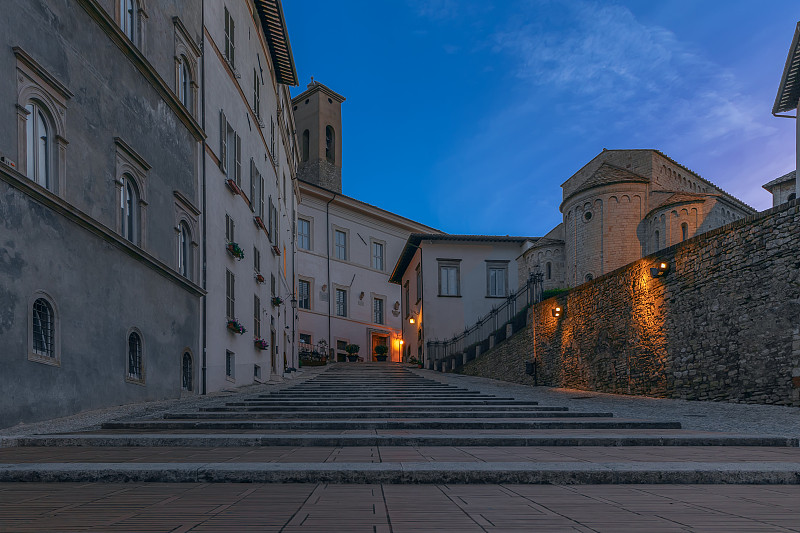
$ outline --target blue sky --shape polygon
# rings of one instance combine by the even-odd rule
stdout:
[[[600,2],[589,0],[492,0],[287,1],[284,10],[301,85],[292,94],[304,89],[311,76],[348,98],[343,105],[343,189],[345,194],[451,233],[503,234],[541,236],[560,221],[561,184],[604,148],[656,148],[759,210],[772,206],[770,196],[760,185],[794,168],[795,121],[771,117],[772,106],[800,10],[796,0],[745,1],[683,0]]]

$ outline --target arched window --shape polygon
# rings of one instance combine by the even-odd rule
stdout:
[[[335,161],[335,134],[334,130],[332,126],[328,125],[326,128],[326,158],[329,162],[334,163]]]
[[[688,223],[685,222],[681,224],[682,238],[684,241],[688,239]]]
[[[594,278],[592,273],[587,273],[585,276],[585,280],[586,282],[594,280],[592,279]]]
[[[307,128],[302,135],[302,161],[307,162],[309,158],[309,153],[310,133]]]
[[[549,262],[547,262],[546,265],[546,279],[548,279],[548,280],[552,279],[552,264]]]
[[[186,109],[191,110],[191,85],[192,79],[187,58],[185,56],[181,56],[178,67],[178,95],[179,99]]]
[[[41,107],[36,103],[31,103],[26,106],[28,113],[26,129],[27,171],[28,177],[40,185],[48,189],[52,189],[51,170],[51,138],[46,117]]]
[[[120,190],[121,228],[122,236],[126,239],[135,244],[139,244],[139,195],[134,180],[128,175],[124,175],[122,179],[122,185]]]
[[[191,232],[186,222],[181,222],[179,225],[178,240],[178,270],[181,275],[187,278],[191,278],[191,243],[192,241]]]
[[[660,247],[660,234],[658,230],[657,229],[654,233],[654,251],[658,250]]]
[[[136,43],[137,32],[138,6],[137,0],[119,0],[120,12],[120,26],[124,33],[132,42]]]
[[[182,359],[182,390],[187,391],[193,391],[193,370],[192,357],[189,352],[184,352]]]
[[[129,379],[137,381],[143,381],[142,339],[138,333],[134,331],[129,334],[128,341],[128,370],[127,374]]]
[[[51,358],[55,358],[55,315],[54,310],[50,303],[44,298],[39,298],[34,301],[32,315],[33,337],[33,353],[39,356]]]

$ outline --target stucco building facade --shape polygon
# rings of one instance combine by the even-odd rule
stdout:
[[[200,174],[204,133],[195,107],[179,97],[176,61],[182,43],[202,36],[201,10],[191,1],[133,3],[137,8],[120,12],[120,1],[78,0],[74,2],[16,2],[4,10],[0,40],[0,122],[0,272],[0,371],[3,393],[0,403],[0,426],[60,416],[98,407],[179,396],[186,384],[182,361],[195,361],[201,351],[201,287],[199,282],[200,202]]]
[[[323,85],[312,81],[304,92],[292,99],[300,148],[299,181],[300,199],[297,224],[297,305],[299,350],[326,353],[335,360],[343,360],[346,344],[357,344],[360,348],[359,356],[366,361],[373,360],[375,346],[381,344],[389,347],[389,361],[400,361],[402,356],[400,290],[387,279],[408,236],[413,232],[433,232],[437,230],[342,194],[342,132],[341,105],[345,98]]]
[[[296,177],[298,156],[289,86],[296,85],[296,74],[287,33],[279,2],[222,2],[206,0],[204,4],[204,107],[207,138],[204,151],[205,185],[204,205],[206,234],[205,305],[205,355],[203,367],[205,392],[283,378],[287,368],[297,368],[294,313],[291,307],[294,293],[294,227],[298,193]],[[273,27],[261,21],[267,16],[277,18]]]

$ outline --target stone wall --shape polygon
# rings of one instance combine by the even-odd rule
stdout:
[[[526,328],[462,368],[463,373],[523,383],[533,381],[524,374],[524,361],[536,358],[539,369],[539,383],[585,390],[676,398],[792,405],[800,405],[800,202],[795,201],[727,225],[651,255],[534,306]],[[667,263],[671,269],[664,277],[652,277],[649,269],[661,262]],[[563,307],[562,317],[552,317],[552,309],[557,306]]]

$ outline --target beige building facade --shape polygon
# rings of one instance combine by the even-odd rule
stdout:
[[[312,81],[304,92],[292,100],[300,148],[299,181],[300,200],[297,221],[297,293],[298,349],[305,352],[325,353],[334,360],[344,360],[345,346],[353,343],[360,347],[359,355],[363,361],[373,361],[375,345],[389,346],[389,361],[401,361],[401,330],[400,289],[387,279],[408,237],[412,232],[437,232],[434,229],[342,194],[342,134],[341,105],[345,98],[322,84]]]

